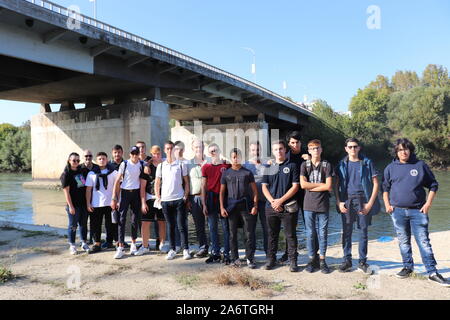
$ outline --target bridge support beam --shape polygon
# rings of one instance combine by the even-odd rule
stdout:
[[[111,148],[116,144],[122,145],[124,152],[124,158],[127,159],[130,147],[134,145],[137,140],[144,140],[149,146],[155,144],[162,145],[169,136],[169,108],[167,104],[159,100],[154,100],[137,102],[93,108],[72,110],[61,112],[54,112],[40,113],[32,117],[31,124],[32,154],[32,176],[35,181],[44,180],[55,183],[59,177],[71,152],[76,152],[81,154],[84,149],[89,149],[95,154],[101,150],[111,155]]]

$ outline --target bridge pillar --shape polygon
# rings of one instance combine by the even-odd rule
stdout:
[[[137,140],[144,140],[149,146],[155,144],[162,145],[169,135],[169,108],[167,104],[159,100],[142,101],[101,107],[55,112],[41,113],[33,116],[31,120],[32,160],[32,174],[33,180],[53,180],[54,184],[65,166],[68,155],[72,152],[82,153],[83,149],[90,149],[95,154],[100,151],[104,151],[110,155],[112,147],[116,144],[122,145],[124,152],[124,158],[127,159],[130,147],[134,145]]]

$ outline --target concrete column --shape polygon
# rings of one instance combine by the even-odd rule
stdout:
[[[41,104],[40,107],[40,113],[45,113],[52,112],[50,104]]]
[[[76,110],[73,102],[71,101],[66,101],[61,104],[59,112],[60,110],[60,112],[67,111]]]
[[[88,97],[85,104],[85,108],[95,108],[100,107],[102,106],[102,102],[100,98],[98,97]]]

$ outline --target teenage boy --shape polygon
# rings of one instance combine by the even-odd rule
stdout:
[[[264,175],[262,185],[262,189],[266,199],[266,217],[269,229],[268,248],[268,259],[264,269],[271,270],[276,266],[276,255],[278,248],[278,241],[281,224],[283,224],[284,233],[287,240],[288,250],[288,256],[290,263],[290,271],[294,272],[298,271],[297,260],[297,248],[296,225],[298,206],[296,194],[299,188],[299,172],[297,166],[286,159],[286,152],[287,146],[285,141],[280,140],[272,143],[272,152],[275,157],[275,160]]]
[[[146,143],[143,141],[137,141],[135,145],[139,148],[140,153],[139,154],[139,159],[145,163],[143,164],[147,164],[151,159],[151,156],[146,155]]]
[[[268,248],[268,232],[267,221],[265,215],[265,206],[266,200],[262,191],[262,182],[264,170],[268,165],[264,165],[260,157],[261,151],[260,145],[259,141],[251,141],[249,144],[249,159],[244,165],[245,168],[249,170],[253,173],[258,192],[258,203],[257,207],[259,220],[262,228],[263,236],[263,247],[267,258]]]
[[[305,270],[310,273],[315,271],[315,259],[318,249],[320,252],[319,267],[322,273],[329,274],[330,270],[326,263],[325,258],[327,246],[329,211],[329,192],[332,191],[332,178],[334,174],[331,164],[327,161],[321,159],[322,149],[320,140],[314,139],[307,143],[308,151],[311,156],[311,160],[307,160],[302,163],[300,171],[300,184],[302,189],[306,190],[303,205],[309,260]],[[319,242],[319,249],[315,246]]]
[[[429,219],[429,212],[434,198],[438,189],[438,184],[432,172],[425,162],[417,159],[415,153],[415,146],[407,138],[397,139],[395,146],[395,160],[387,166],[384,171],[383,184],[383,195],[386,211],[391,216],[398,237],[399,245],[404,267],[396,276],[400,278],[408,278],[413,272],[414,264],[413,260],[411,242],[411,233],[413,233],[421,255],[424,264],[429,275],[429,280],[446,287],[450,285],[438,272],[436,268],[436,263],[430,242],[428,229]],[[424,188],[429,188],[428,198]]]
[[[101,251],[101,236],[103,217],[105,217],[106,239],[106,243],[110,245],[109,247],[114,247],[112,243],[114,238],[114,233],[117,232],[117,228],[112,224],[111,215],[111,209],[110,205],[115,181],[118,172],[108,165],[108,158],[106,152],[99,152],[96,156],[96,161],[100,169],[96,170],[90,171],[86,180],[86,193],[87,209],[90,214],[90,228],[93,234],[94,245],[90,251],[93,253]]]
[[[244,221],[244,229],[246,236],[246,259],[248,267],[252,269],[256,268],[254,257],[256,248],[255,237],[255,233],[257,218],[258,194],[253,173],[242,166],[242,154],[239,149],[233,148],[230,153],[231,167],[224,172],[221,177],[220,202],[221,215],[225,218],[229,218],[230,231],[231,262],[236,266],[240,266],[238,250],[237,232],[240,219]]]
[[[357,225],[360,230],[359,245],[359,260],[358,269],[365,273],[371,274],[372,272],[367,263],[368,241],[368,228],[371,224],[372,216],[377,214],[380,209],[380,204],[377,197],[379,186],[376,170],[372,161],[360,153],[360,142],[355,138],[348,138],[345,142],[345,150],[348,154],[340,161],[336,170],[337,176],[336,202],[341,216],[343,228],[342,242],[344,257],[343,262],[339,267],[339,271],[344,272],[350,271],[352,267],[352,234],[354,221],[357,221]]]
[[[203,214],[203,208],[201,200],[202,178],[201,168],[206,162],[204,154],[204,142],[196,139],[192,141],[191,147],[195,157],[189,162],[188,167],[190,186],[190,193],[188,205],[188,209],[192,215],[196,231],[197,238],[199,245],[199,250],[194,257],[203,258],[207,256],[209,247],[205,229],[206,222],[206,218]]]
[[[302,154],[301,145],[301,135],[299,131],[293,131],[288,134],[286,139],[289,147],[289,149],[286,154],[287,161],[294,163],[297,167],[298,172],[300,172],[300,168],[302,163],[306,160],[310,159],[310,156],[307,154]],[[299,188],[296,197],[299,207],[299,212],[295,213],[296,217],[295,222],[295,228],[297,228],[299,214],[301,214],[303,221],[304,221],[303,207],[304,195],[305,194],[303,189]],[[288,246],[286,240],[285,252],[279,260],[280,264],[288,261]],[[295,233],[296,240],[297,242],[297,236]],[[318,266],[318,258],[317,261],[317,268]],[[315,245],[318,247],[318,244]]]
[[[140,212],[141,208],[140,191],[140,177],[144,168],[143,162],[139,160],[139,156],[140,152],[138,146],[133,146],[130,151],[130,158],[122,163],[119,168],[118,174],[115,181],[113,195],[111,202],[111,208],[114,210],[118,210],[119,216],[118,230],[119,236],[119,244],[114,258],[119,259],[123,257],[124,253],[125,233],[126,219],[128,208],[131,207],[131,233],[132,243],[130,247],[130,254],[133,255],[137,252],[136,241],[138,234],[138,230],[140,226]],[[120,188],[120,204],[118,207],[119,192]]]
[[[211,254],[205,262],[208,263],[217,262],[221,262],[220,247],[218,229],[218,220],[220,220],[222,227],[224,238],[223,242],[224,246],[223,257],[222,262],[228,265],[231,261],[229,254],[230,250],[229,237],[229,219],[226,217],[222,217],[220,213],[220,203],[219,199],[220,187],[220,180],[223,172],[232,166],[231,165],[220,159],[220,149],[218,145],[214,143],[208,146],[208,151],[211,157],[211,163],[204,164],[202,168],[202,191],[201,196],[204,215],[208,218],[208,222],[212,247]]]
[[[181,246],[183,249],[183,257],[186,261],[192,257],[189,252],[188,235],[188,231],[185,206],[189,193],[189,179],[186,165],[175,159],[173,150],[175,144],[171,141],[167,141],[164,146],[164,151],[167,156],[166,160],[157,166],[155,186],[156,202],[160,202],[169,230],[170,250],[165,259],[171,260],[175,258],[176,254],[175,231],[175,221],[177,221],[181,237]]]

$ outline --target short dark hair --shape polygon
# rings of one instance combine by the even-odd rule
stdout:
[[[358,144],[359,147],[360,145],[360,144],[359,140],[353,137],[349,138],[345,140],[345,145],[346,147],[349,142],[353,142]]]
[[[106,156],[104,157],[108,158],[108,155],[104,152],[98,152],[96,156],[97,157],[102,156]]]
[[[397,157],[397,154],[400,147],[404,148],[409,150],[411,154],[415,152],[415,147],[414,145],[409,139],[405,138],[399,138],[401,139],[397,139],[394,145],[394,153],[395,151],[394,157],[398,158]]]
[[[286,139],[289,142],[291,138],[295,138],[293,139],[300,141],[301,139],[301,135],[300,131],[296,131],[298,130],[290,132],[287,136]]]
[[[180,146],[182,150],[183,149],[184,151],[185,147],[185,144],[181,141],[179,140],[175,142],[174,145],[176,146]]]
[[[230,152],[230,158],[233,153],[237,154],[237,156],[241,157],[242,155],[242,153],[240,149],[236,148],[232,148]]]
[[[208,151],[209,149],[209,148],[213,147],[217,147],[218,150],[220,150],[220,147],[215,143],[211,143],[208,147]]]
[[[272,142],[272,145],[278,144],[282,144],[285,149],[287,149],[287,146],[286,141],[282,140],[276,140]]]
[[[123,152],[123,149],[121,145],[116,144],[112,149],[113,150],[122,150]]]
[[[164,144],[164,147],[166,145],[170,145],[174,146],[174,144],[171,140],[167,140]]]
[[[135,145],[139,144],[143,144],[146,148],[146,143],[143,141],[140,140],[136,142]]]

